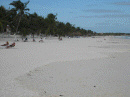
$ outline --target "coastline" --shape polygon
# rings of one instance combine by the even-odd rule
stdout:
[[[129,91],[129,77],[130,72],[129,71],[129,67],[128,63],[130,63],[129,59],[130,57],[130,40],[119,39],[109,36],[111,37],[79,38],[74,38],[70,39],[66,38],[63,38],[63,41],[59,41],[56,39],[48,39],[44,40],[44,43],[38,43],[38,38],[36,40],[37,42],[26,42],[28,43],[20,42],[16,42],[16,47],[13,49],[0,49],[1,55],[0,53],[1,61],[1,76],[2,80],[0,81],[1,91],[0,95],[2,96],[15,97],[19,96],[26,97],[57,97],[61,96],[70,97],[86,97],[86,95],[93,97],[121,97],[123,96],[128,97],[129,95],[128,91]]]
[[[117,38],[126,39],[130,39],[130,38],[129,34],[128,36],[114,36]]]

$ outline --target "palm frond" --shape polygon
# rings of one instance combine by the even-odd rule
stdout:
[[[31,9],[27,8],[23,10],[27,11],[25,10],[29,11]]]
[[[28,0],[28,1],[24,3],[25,8],[27,5],[30,1],[31,0]]]

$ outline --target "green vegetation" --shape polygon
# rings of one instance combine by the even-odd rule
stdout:
[[[66,36],[64,35],[73,36],[79,36],[93,35],[94,33],[94,32],[90,30],[86,30],[79,27],[76,28],[76,27],[68,22],[67,23],[59,22],[57,19],[57,14],[55,15],[51,13],[47,15],[48,16],[44,18],[44,17],[38,15],[36,12],[32,14],[26,12],[30,10],[27,7],[27,3],[28,5],[29,1],[24,3],[19,0],[18,1],[14,1],[11,3],[9,4],[13,6],[14,7],[10,10],[5,9],[4,6],[1,6],[0,9],[0,31],[1,33],[4,32],[7,26],[8,25],[9,25],[11,29],[11,33],[14,34],[14,33],[19,34],[25,36],[29,34],[41,34],[57,36]]]
[[[110,33],[96,33],[97,36],[106,36],[110,35],[113,36],[118,36],[125,35],[123,36],[130,35],[130,33],[114,33],[108,32]]]
[[[102,35],[124,35],[124,33],[97,33],[90,30],[86,30],[82,28],[78,27],[76,27],[68,22],[66,23],[61,22],[57,20],[57,14],[55,15],[51,13],[47,15],[48,16],[44,18],[44,17],[38,15],[36,12],[32,14],[28,13],[29,9],[27,6],[29,2],[29,1],[24,3],[19,0],[17,1],[13,1],[13,2],[9,4],[14,7],[13,8],[9,10],[5,9],[4,6],[0,6],[0,33],[2,33],[6,31],[7,24],[8,25],[9,25],[11,30],[11,34],[19,34],[23,36],[25,36],[29,34],[32,34],[34,36],[36,34],[43,34],[47,36],[48,35],[59,36],[60,39],[60,36],[85,36]]]

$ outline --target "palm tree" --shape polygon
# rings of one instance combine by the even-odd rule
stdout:
[[[65,24],[62,22],[57,22],[57,29],[56,30],[60,40],[61,36],[65,36]]]
[[[65,25],[65,30],[68,36],[71,36],[72,30],[72,23],[71,25],[68,21]]]
[[[20,22],[23,15],[24,15],[25,11],[29,11],[29,8],[26,8],[28,3],[31,1],[29,1],[24,3],[19,0],[18,1],[14,1],[11,3],[9,4],[15,7],[10,10],[15,11],[18,13],[19,20],[18,18],[18,23],[16,29],[16,33],[17,33]]]
[[[33,36],[34,39],[34,34],[40,35],[38,34],[45,32],[43,31],[44,29],[44,24],[45,26],[44,22],[44,18],[40,16],[39,17],[37,13],[32,13],[34,14],[29,14],[28,23],[29,21],[29,27]]]
[[[7,22],[7,18],[3,18],[6,17],[7,13],[6,8],[5,10],[4,6],[0,6],[0,29],[1,33],[4,29],[5,27],[6,29]]]
[[[45,34],[55,35],[56,23],[56,21],[57,17],[56,19],[57,14],[55,15],[51,13],[49,15],[48,13],[47,19],[46,17],[45,21],[48,27],[47,29],[47,33]]]

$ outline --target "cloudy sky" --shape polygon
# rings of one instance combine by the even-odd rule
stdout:
[[[30,2],[27,7],[30,8],[30,11],[28,12],[32,13],[36,12],[37,14],[42,16],[45,17],[50,13],[57,14],[57,20],[65,23],[68,22],[75,25],[75,27],[79,27],[83,28],[87,30],[89,29],[96,32],[117,32],[130,33],[130,0],[30,0]],[[8,4],[15,0],[0,0],[1,4],[2,5],[6,7],[4,8],[7,8],[12,7]],[[27,0],[20,0],[23,2],[27,2]]]

